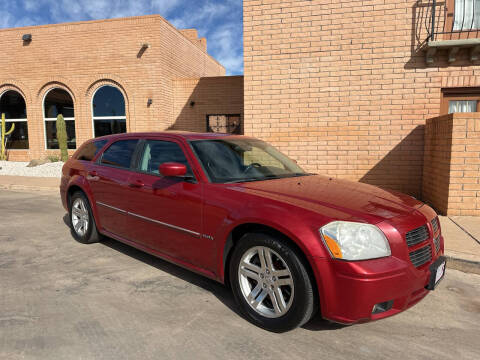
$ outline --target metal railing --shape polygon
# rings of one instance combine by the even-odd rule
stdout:
[[[446,2],[440,2],[436,0],[432,0],[430,24],[431,25],[427,40],[429,41],[468,38],[477,38],[480,33],[480,0],[453,0]],[[450,5],[450,8],[446,5]]]

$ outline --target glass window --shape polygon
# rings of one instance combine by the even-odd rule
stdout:
[[[92,110],[94,126],[94,136],[96,137],[126,132],[126,122],[125,101],[122,93],[116,87],[106,85],[100,88],[96,91],[92,101]]]
[[[241,134],[241,119],[240,115],[222,114],[224,115],[207,115],[207,131],[210,132],[220,133]]]
[[[114,143],[104,152],[102,156],[101,163],[104,164],[124,168],[130,168],[133,155],[135,151],[138,140],[136,139],[131,139],[129,140],[121,140]]]
[[[453,31],[480,29],[480,0],[455,0]]]
[[[455,113],[476,112],[477,112],[477,100],[450,100],[449,103],[448,114]]]
[[[6,130],[9,131],[13,125],[15,126],[14,130],[6,139],[6,149],[28,149],[29,147],[27,118],[25,101],[21,94],[12,90],[4,92],[0,97],[0,115],[5,113],[6,125]]]
[[[272,146],[260,140],[252,139],[238,139],[206,140],[197,140],[191,142],[193,148],[204,168],[212,181],[218,183],[237,182],[256,181],[309,175],[302,170],[297,164]]]
[[[109,140],[102,140],[98,141],[93,141],[88,143],[81,147],[79,151],[76,156],[76,159],[79,160],[88,161],[92,161],[101,149],[105,146],[108,141]]]
[[[44,117],[47,149],[59,149],[59,146],[57,136],[56,124],[57,116],[61,114],[64,118],[66,123],[67,137],[67,147],[70,149],[76,149],[76,143],[75,122],[74,113],[74,107],[73,100],[68,92],[62,89],[55,88],[49,91],[46,96],[44,102]]]
[[[187,168],[187,175],[192,175],[192,172],[184,153],[180,146],[176,143],[166,141],[148,140],[145,144],[143,155],[140,164],[140,171],[156,174],[159,174],[159,166],[164,163],[169,162],[174,162],[184,164]]]

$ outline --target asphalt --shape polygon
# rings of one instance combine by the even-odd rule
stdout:
[[[217,283],[109,239],[100,244],[82,245],[73,239],[65,222],[65,214],[57,193],[0,190],[0,359],[284,359],[384,359],[478,359],[480,355],[479,331],[480,317],[480,276],[449,269],[439,287],[413,308],[396,316],[375,322],[347,327],[329,323],[317,317],[302,328],[283,334],[269,333],[254,326],[240,316],[228,289]]]

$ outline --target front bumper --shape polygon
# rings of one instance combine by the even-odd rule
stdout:
[[[430,278],[430,271],[428,265],[417,269],[408,261],[391,256],[386,258],[355,262],[341,261],[323,258],[314,259],[314,269],[318,284],[320,297],[322,316],[327,319],[338,323],[349,324],[372,321],[394,315],[409,308],[417,303],[426,296],[428,292],[427,288]],[[393,301],[391,308],[386,311],[378,313],[371,313],[376,304]],[[443,245],[442,250],[433,258],[432,263],[443,254]]]

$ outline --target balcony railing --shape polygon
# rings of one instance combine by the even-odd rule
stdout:
[[[480,0],[450,0],[442,1],[432,0],[430,25],[431,25],[427,41],[475,39],[480,37]]]
[[[416,38],[421,41],[421,48],[426,50],[426,62],[430,64],[434,63],[436,54],[438,50],[448,50],[448,61],[451,63],[456,61],[460,49],[467,49],[470,54],[470,61],[476,61],[480,60],[480,0],[446,0],[442,1],[434,0],[418,0],[416,4],[415,20],[422,22],[417,24]],[[419,37],[421,30],[424,24],[426,31],[426,37]]]

